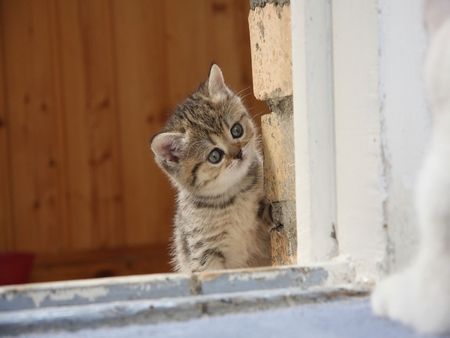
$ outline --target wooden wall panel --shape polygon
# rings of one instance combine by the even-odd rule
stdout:
[[[60,75],[62,110],[62,117],[64,129],[64,156],[67,170],[65,174],[67,190],[67,220],[70,231],[70,241],[68,250],[73,249],[77,250],[90,248],[95,245],[92,239],[91,228],[93,224],[91,190],[91,174],[89,160],[90,141],[86,115],[86,101],[85,78],[83,48],[79,16],[78,2],[74,1],[55,1],[57,16],[59,57],[60,61]]]
[[[42,254],[37,256],[31,278],[31,282],[35,282],[58,281],[70,279],[79,279],[143,274],[167,272],[170,272],[169,258],[166,245],[157,244],[151,246],[147,245],[122,249],[103,249],[85,250],[78,252],[62,253],[58,255],[50,254]]]
[[[166,77],[168,67],[166,57],[165,40],[164,1],[150,2],[145,0],[133,1],[113,0],[114,36],[117,65],[117,82],[118,104],[120,115],[120,133],[123,175],[123,188],[127,245],[167,242],[171,231],[171,221],[174,205],[174,195],[167,179],[153,161],[153,154],[149,147],[149,138],[161,130],[172,107],[168,103],[167,98],[170,91]],[[135,201],[142,201],[138,205]],[[158,206],[156,211],[153,206]]]
[[[6,86],[5,85],[3,55],[4,55],[3,38],[3,11],[0,9],[0,252],[13,250],[14,242],[11,213],[11,195],[10,182],[11,178],[10,174],[9,165],[8,136],[8,130],[7,126],[9,123],[6,113],[7,108],[6,104],[5,95]]]
[[[170,0],[165,2],[165,21],[167,24],[165,28],[167,37],[166,42],[168,70],[167,79],[170,89],[168,97],[169,102],[178,103],[185,99],[187,95],[198,87],[200,81],[206,80],[211,62],[215,60],[206,52],[208,48],[207,37],[210,34],[209,29],[206,25],[208,13],[209,1]]]
[[[58,1],[58,13],[60,32],[64,119],[66,136],[66,150],[68,189],[68,216],[71,232],[71,249],[87,249],[125,245],[124,234],[123,203],[120,150],[118,132],[118,119],[114,48],[111,32],[112,27],[110,5],[109,1],[99,0],[94,2],[78,1]]]
[[[55,89],[54,67],[55,61],[52,37],[52,10],[50,1],[36,1],[10,0],[2,2],[3,19],[4,63],[7,107],[11,161],[12,212],[13,214],[15,239],[14,248],[20,250],[47,251],[56,252],[66,245],[63,228],[64,192],[61,185],[61,149],[59,133],[58,100]]]
[[[252,94],[252,76],[247,18],[249,11],[249,1],[243,0],[225,0],[221,1],[211,0],[198,1],[182,0],[170,0],[165,2],[166,42],[168,65],[169,102],[177,103],[184,99],[188,94],[196,89],[201,81],[206,79],[212,61],[216,62],[222,69],[227,85],[237,92],[246,97],[244,101],[254,115],[269,112],[265,102],[257,101]],[[260,124],[259,118],[255,121]]]

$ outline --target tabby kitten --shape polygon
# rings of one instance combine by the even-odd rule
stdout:
[[[187,273],[222,269],[267,266],[271,264],[269,232],[273,226],[268,205],[264,202],[263,185],[262,159],[259,152],[255,127],[240,98],[225,85],[221,70],[217,65],[213,64],[208,78],[195,92],[176,108],[162,132],[153,137],[151,141],[151,148],[155,154],[155,161],[167,175],[178,191],[173,240],[173,263],[176,271]]]

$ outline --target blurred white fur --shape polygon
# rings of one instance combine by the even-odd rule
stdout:
[[[374,291],[371,298],[372,308],[376,315],[389,317],[424,333],[450,333],[450,0],[430,0],[425,5],[425,21],[429,32],[430,42],[425,69],[426,82],[433,119],[431,142],[419,180],[416,199],[420,230],[420,247],[417,257],[410,267],[401,273],[391,276],[379,284]]]

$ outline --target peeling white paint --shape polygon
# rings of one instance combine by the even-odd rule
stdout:
[[[49,293],[47,292],[29,292],[27,295],[32,299],[35,307],[40,307],[41,303],[47,298]]]
[[[423,0],[410,0],[406,7],[404,1],[396,0],[379,0],[380,70],[380,82],[383,120],[385,129],[382,135],[385,140],[388,151],[388,161],[387,172],[388,184],[387,191],[389,195],[385,209],[387,228],[390,244],[390,268],[395,271],[405,266],[413,256],[418,244],[416,226],[417,222],[414,210],[414,188],[419,168],[423,158],[427,143],[430,125],[430,119],[426,101],[426,95],[423,74],[423,66],[427,42],[423,23],[422,12]]]
[[[0,287],[0,311],[8,311],[24,309],[30,309],[57,306],[65,306],[69,304],[90,304],[98,302],[110,302],[120,298],[135,299],[141,298],[152,299],[163,297],[181,297],[190,295],[190,276],[183,274],[156,274],[152,275],[96,279],[78,281],[74,281],[19,285]]]
[[[228,279],[232,284],[236,281],[240,281],[259,280],[257,279],[264,280],[273,280],[287,274],[287,270],[280,270],[276,271],[257,271],[249,273],[242,273],[234,274],[230,275]]]
[[[134,276],[118,277],[104,278],[55,282],[38,283],[19,285],[6,286],[0,287],[0,295],[7,294],[11,291],[25,292],[30,291],[48,290],[50,287],[55,290],[71,288],[75,288],[94,287],[99,286],[104,287],[122,285],[131,285],[138,286],[149,284],[155,284],[167,282],[176,283],[180,283],[190,278],[190,275],[178,273],[177,274],[169,273],[167,274],[155,274]]]
[[[92,302],[101,297],[107,296],[110,290],[106,287],[90,287],[88,288],[64,288],[42,291],[31,291],[26,293],[26,296],[30,297],[33,301],[35,307],[40,307],[43,301],[54,301],[73,300],[77,297],[84,298]]]
[[[92,302],[96,300],[97,298],[102,297],[108,295],[109,289],[105,287],[94,287],[96,288],[82,289],[78,289],[60,290],[57,292],[50,295],[48,299],[55,300],[69,300],[74,299],[77,297],[85,298]]]

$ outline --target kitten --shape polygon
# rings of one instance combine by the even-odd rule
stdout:
[[[273,227],[268,203],[264,203],[262,158],[259,151],[256,130],[251,118],[238,96],[225,85],[221,70],[217,65],[212,64],[208,78],[195,92],[176,108],[162,132],[153,137],[151,145],[156,161],[178,191],[173,240],[173,263],[176,271],[187,273],[222,269],[267,266],[271,264],[269,229]]]
[[[433,113],[433,127],[430,147],[419,180],[417,202],[421,241],[418,255],[412,265],[402,273],[390,277],[377,286],[371,298],[372,308],[375,314],[397,320],[423,333],[450,333],[450,1],[435,1],[427,2],[425,17],[431,39],[425,70],[427,88],[429,95],[430,107]]]

